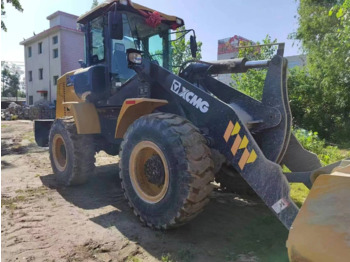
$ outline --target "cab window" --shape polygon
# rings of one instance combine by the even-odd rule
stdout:
[[[116,39],[112,39],[112,56],[111,63],[112,63],[111,67],[112,71],[111,73],[117,78],[118,82],[124,83],[129,79],[137,73],[133,70],[128,68],[128,64],[126,54],[126,50],[130,48],[137,48],[135,43],[136,39],[132,35],[127,15],[122,13],[123,29],[123,39],[120,40]]]
[[[90,43],[91,47],[90,52],[90,57],[91,64],[96,64],[102,61],[104,61],[105,57],[104,38],[103,22],[103,18],[102,16],[95,19],[90,22],[90,37],[91,41]]]

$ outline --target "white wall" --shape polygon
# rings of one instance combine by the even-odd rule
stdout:
[[[25,46],[26,79],[27,91],[27,103],[29,103],[29,96],[33,96],[33,103],[43,98],[41,94],[36,91],[43,90],[47,90],[47,99],[52,102],[56,97],[56,88],[53,82],[53,76],[56,75],[61,76],[61,71],[60,67],[61,63],[60,52],[60,45],[58,40],[58,44],[53,45],[52,37],[56,35],[60,38],[60,31],[50,35]],[[54,47],[59,49],[59,54],[58,58],[53,58],[53,51]],[[39,69],[43,67],[43,78],[41,81],[39,78]],[[38,43],[42,42],[42,52],[40,55],[38,52]],[[28,58],[28,48],[30,45],[32,48],[32,56]],[[32,81],[29,81],[29,71],[32,71]]]

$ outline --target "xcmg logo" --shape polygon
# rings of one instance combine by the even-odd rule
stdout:
[[[173,92],[198,109],[203,113],[205,113],[208,111],[209,107],[209,103],[201,98],[200,98],[192,92],[182,86],[180,82],[174,79],[174,80],[171,87],[171,91]]]

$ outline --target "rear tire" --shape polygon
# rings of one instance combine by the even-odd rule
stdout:
[[[90,175],[94,172],[95,164],[95,153],[93,139],[92,135],[78,135],[74,121],[72,117],[60,119],[55,120],[51,128],[49,138],[49,149],[51,165],[57,180],[61,183],[67,186],[84,184]]]
[[[147,225],[159,229],[165,229],[178,226],[187,222],[192,219],[202,211],[204,206],[209,202],[209,195],[213,189],[211,183],[214,179],[213,166],[210,149],[206,145],[206,141],[195,126],[185,119],[172,114],[162,113],[156,113],[139,118],[128,128],[121,146],[120,157],[120,175],[122,187],[126,198],[140,220]]]

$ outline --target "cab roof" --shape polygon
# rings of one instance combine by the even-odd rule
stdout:
[[[184,21],[180,18],[175,16],[169,15],[163,13],[147,7],[134,3],[130,0],[107,0],[101,4],[91,10],[78,18],[77,22],[83,24],[85,24],[95,18],[99,16],[105,12],[116,3],[118,8],[128,10],[128,11],[141,12],[151,13],[158,12],[163,20],[165,20],[169,22],[173,22],[178,24],[178,28],[179,27],[184,25]]]

